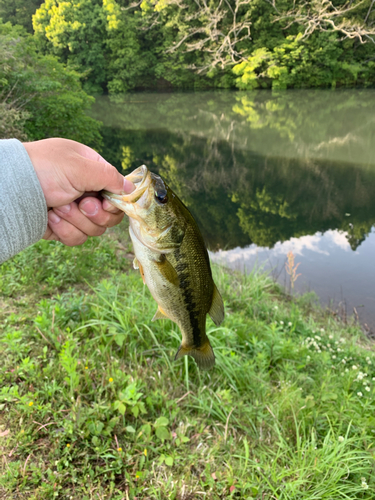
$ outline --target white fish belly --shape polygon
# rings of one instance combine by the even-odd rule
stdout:
[[[161,261],[163,254],[152,250],[147,247],[139,240],[130,226],[129,230],[133,245],[135,255],[139,263],[142,267],[145,282],[149,289],[152,296],[167,316],[179,326],[189,319],[189,315],[184,303],[182,294],[179,287],[169,281],[159,269],[157,262]]]

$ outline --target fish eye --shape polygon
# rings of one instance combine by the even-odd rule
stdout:
[[[157,190],[159,191],[155,191],[155,197],[158,202],[162,204],[163,204],[167,203],[168,199],[167,192],[164,190]]]

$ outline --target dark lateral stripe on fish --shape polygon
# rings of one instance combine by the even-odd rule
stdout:
[[[179,262],[176,267],[176,270],[178,274],[180,283],[180,288],[182,292],[184,302],[189,315],[190,320],[190,324],[192,328],[193,341],[195,347],[200,347],[202,344],[202,334],[199,325],[198,315],[196,309],[197,305],[194,300],[193,297],[190,280],[189,279],[189,274],[185,272],[188,268],[187,263]],[[174,254],[177,261],[181,258],[181,254],[177,250]]]
[[[183,268],[182,270],[186,268],[187,265],[185,263],[179,262],[182,257],[180,252],[177,249],[174,253],[174,256],[176,260],[178,263],[176,267],[176,271],[178,267],[179,266],[183,266]]]
[[[186,263],[180,262],[176,265],[176,269],[177,273],[181,274],[186,270],[188,266]],[[174,255],[177,261],[181,258],[181,256],[179,252],[175,252],[175,255]],[[177,256],[178,254],[178,258]]]
[[[193,342],[195,347],[200,347],[202,343],[202,336],[197,315],[196,308],[196,304],[193,300],[190,288],[184,288],[183,291],[183,296],[186,307],[189,314],[191,327],[192,327]]]

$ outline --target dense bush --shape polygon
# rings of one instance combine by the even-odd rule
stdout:
[[[55,136],[65,137],[88,143],[94,146],[100,142],[99,127],[98,122],[87,116],[85,111],[92,105],[93,99],[82,90],[79,74],[72,70],[68,70],[54,57],[50,55],[41,55],[37,52],[33,37],[25,32],[20,26],[13,26],[9,23],[0,23],[0,105],[1,109],[0,130],[0,138],[13,137],[34,140]]]

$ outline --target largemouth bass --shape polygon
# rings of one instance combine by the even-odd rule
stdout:
[[[200,369],[210,369],[215,363],[215,357],[206,332],[206,317],[208,313],[217,326],[224,320],[224,305],[220,294],[213,280],[208,253],[203,238],[193,217],[187,208],[161,177],[151,172],[143,164],[126,177],[137,187],[131,194],[118,195],[104,191],[102,196],[129,216],[130,223],[129,230],[135,253],[134,268],[138,268],[145,284],[158,304],[158,308],[152,320],[163,319],[170,319],[178,325],[182,333],[182,342],[176,354],[175,360],[187,355],[192,356]]]

